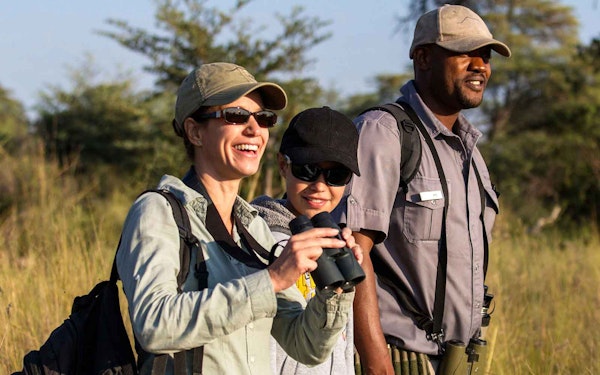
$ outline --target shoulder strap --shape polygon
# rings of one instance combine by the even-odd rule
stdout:
[[[406,112],[413,121],[423,136],[432,154],[437,169],[441,184],[444,197],[444,206],[442,216],[440,246],[438,257],[438,261],[436,281],[436,286],[433,315],[433,323],[432,332],[428,333],[428,338],[440,345],[443,341],[444,337],[444,333],[442,325],[445,301],[447,266],[447,252],[448,246],[446,228],[447,213],[449,204],[449,195],[447,182],[441,161],[430,136],[425,127],[416,113],[408,103],[403,101],[399,102],[404,106]]]
[[[405,191],[409,182],[413,179],[417,172],[421,161],[421,140],[415,124],[408,115],[403,107],[397,103],[388,103],[383,105],[372,107],[362,112],[363,113],[374,110],[381,110],[390,113],[395,119],[398,127],[401,146],[400,181],[400,185]]]
[[[399,301],[412,316],[417,326],[425,331],[428,339],[437,343],[441,351],[444,334],[442,326],[445,301],[447,253],[446,221],[448,206],[448,187],[442,165],[432,140],[421,121],[409,104],[399,99],[397,103],[389,103],[382,106],[374,107],[367,110],[381,110],[386,111],[395,117],[398,125],[402,144],[401,179],[400,188],[405,189],[416,173],[419,167],[421,159],[421,140],[419,136],[420,132],[431,151],[437,168],[444,196],[444,203],[440,243],[436,281],[436,286],[433,315],[433,320],[420,310],[415,300],[399,280],[395,280],[393,271],[387,267],[383,267],[385,263],[372,253],[373,262],[380,280],[394,291]]]
[[[257,257],[255,250],[261,254],[266,254],[265,260],[269,260],[269,252],[262,247],[258,243],[247,231],[238,218],[235,218],[236,225],[242,240],[248,248],[248,252],[243,250],[236,244],[223,222],[214,204],[210,203],[207,208],[206,225],[208,230],[219,245],[227,254],[248,266],[254,268],[262,269],[268,267]]]
[[[180,268],[177,278],[177,287],[178,293],[182,293],[184,283],[188,276],[190,268],[191,251],[194,245],[198,246],[197,257],[196,276],[201,275],[204,277],[199,278],[199,290],[207,288],[207,280],[208,274],[206,267],[203,251],[200,247],[200,241],[192,234],[191,224],[186,210],[181,201],[171,192],[167,190],[157,189],[150,189],[141,193],[140,195],[150,192],[158,193],[168,201],[171,207],[174,218],[178,228],[180,240]],[[152,375],[161,375],[165,373],[167,363],[168,355],[162,354],[160,355],[155,355],[152,366]],[[182,375],[186,374],[185,350],[174,354],[174,370],[176,375]],[[194,348],[194,363],[193,361],[194,374],[201,374],[203,354],[203,347]],[[141,350],[139,346],[136,340],[136,349]],[[204,272],[198,272],[198,268],[204,269]]]
[[[251,235],[242,224],[239,218],[234,214],[234,218],[238,232],[242,241],[249,251],[247,252],[238,246],[225,226],[218,211],[214,205],[207,191],[197,176],[192,166],[184,177],[182,181],[188,186],[204,196],[207,201],[206,216],[206,227],[209,232],[217,243],[227,254],[250,267],[260,269],[268,267],[258,258],[258,254],[267,261],[270,259],[270,252],[262,247]]]
[[[194,245],[198,245],[199,241],[192,233],[191,226],[188,214],[180,200],[176,198],[174,194],[167,190],[149,190],[147,191],[158,193],[167,199],[172,209],[174,218],[178,228],[181,241],[180,242],[180,270],[177,276],[178,286],[178,292],[181,293],[183,285],[189,273],[190,266],[191,250]],[[202,252],[198,250],[198,257],[204,258]],[[202,289],[207,286],[199,287]]]
[[[391,103],[378,107],[374,107],[367,110],[379,109],[389,112],[396,118],[402,139],[402,156],[409,154],[410,161],[404,159],[401,163],[401,168],[407,171],[401,171],[401,187],[405,188],[417,172],[421,159],[421,142],[417,132],[412,131],[417,127],[431,151],[437,169],[445,199],[444,203],[438,262],[433,317],[433,321],[418,308],[416,303],[404,285],[393,277],[394,271],[373,252],[371,256],[379,278],[382,282],[394,291],[399,301],[413,317],[416,325],[427,333],[427,338],[441,345],[444,338],[444,334],[442,326],[445,298],[447,267],[447,248],[446,222],[448,207],[448,188],[442,164],[432,140],[419,117],[408,103],[400,99],[395,103]],[[484,279],[487,272],[489,253],[489,247],[483,219],[483,214],[485,207],[485,193],[480,175],[474,162],[473,167],[476,175],[482,203],[480,220],[482,221],[484,241]],[[405,141],[408,134],[418,146],[412,145]],[[414,154],[418,149],[418,159]]]

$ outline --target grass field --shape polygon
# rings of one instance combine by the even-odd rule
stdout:
[[[138,192],[134,190],[110,194],[100,200],[96,184],[88,181],[84,186],[77,184],[67,169],[63,170],[54,163],[44,162],[39,150],[17,158],[9,156],[0,149],[0,236],[2,243],[0,247],[0,374],[7,374],[21,369],[23,356],[30,350],[38,348],[48,336],[68,315],[74,297],[86,293],[98,281],[108,278],[121,225],[131,202]],[[600,324],[600,243],[598,233],[589,228],[583,228],[574,235],[562,233],[557,229],[534,236],[528,235],[516,219],[500,216],[495,231],[488,277],[489,291],[495,294],[491,327],[488,331],[493,357],[490,374],[600,374],[600,336],[597,331]]]

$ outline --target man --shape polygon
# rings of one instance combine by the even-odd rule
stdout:
[[[401,358],[416,358],[415,362],[424,367],[419,374],[437,371],[448,341],[455,340],[468,344],[471,338],[479,337],[482,320],[482,306],[484,298],[484,254],[498,208],[497,199],[484,161],[475,144],[482,134],[468,122],[460,110],[479,106],[491,73],[491,50],[507,57],[512,53],[506,45],[494,39],[484,22],[476,13],[462,6],[445,5],[421,16],[417,23],[410,52],[414,68],[414,79],[400,88],[403,109],[412,108],[425,127],[420,134],[422,154],[417,173],[407,186],[401,188],[400,175],[401,147],[397,122],[390,113],[379,110],[368,111],[357,118],[355,123],[360,133],[359,157],[361,176],[356,176],[346,190],[347,198],[338,212],[366,253],[363,266],[368,278],[358,286],[354,305],[355,327],[355,341],[364,374],[395,374],[388,350]],[[435,315],[442,316],[440,329],[423,328],[422,316],[435,326]],[[441,297],[443,314],[435,314],[436,290],[441,290]],[[442,171],[437,168],[434,153],[439,157]],[[446,271],[446,277],[437,278],[438,270]],[[433,150],[426,144],[427,137],[433,142]]]

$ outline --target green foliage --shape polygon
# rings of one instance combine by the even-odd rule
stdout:
[[[107,22],[119,30],[114,32],[106,31],[102,33],[127,48],[148,57],[152,63],[146,69],[157,75],[157,84],[163,88],[176,88],[187,74],[195,67],[207,62],[224,61],[240,64],[245,67],[260,80],[275,73],[297,73],[303,71],[310,62],[306,55],[306,51],[330,37],[330,33],[321,32],[329,23],[319,19],[305,16],[302,8],[295,8],[287,15],[276,15],[275,19],[279,20],[279,27],[270,26],[268,31],[264,25],[255,26],[252,20],[244,16],[244,8],[251,0],[238,0],[232,9],[222,10],[216,7],[207,7],[208,1],[196,0],[176,1],[162,0],[157,2],[156,25],[161,32],[159,34],[131,26],[126,21],[112,19]]]
[[[412,77],[408,74],[390,74],[386,75],[378,75],[373,80],[378,91],[372,93],[352,95],[341,104],[342,110],[345,114],[351,117],[355,117],[367,108],[380,104],[395,101],[399,95],[399,88]]]
[[[476,11],[489,26],[495,38],[508,44],[513,54],[509,60],[494,54],[492,61],[493,73],[486,89],[485,101],[478,110],[485,127],[485,143],[481,148],[488,161],[493,179],[503,193],[502,205],[521,214],[527,222],[532,223],[557,207],[561,208],[561,219],[579,221],[591,219],[597,222],[599,210],[600,182],[600,123],[598,119],[600,104],[600,42],[596,39],[588,46],[578,46],[577,30],[578,24],[571,8],[556,1],[538,0],[486,0],[482,1],[455,1],[447,3],[464,5]],[[420,14],[447,1],[421,0],[410,4],[406,17],[398,19],[405,25],[413,25]]]
[[[490,169],[497,178],[502,190],[506,190],[505,200],[516,210],[530,216],[532,211],[540,214],[548,211],[554,206],[560,206],[566,214],[566,218],[578,221],[597,218],[600,211],[600,130],[600,69],[591,62],[598,59],[597,39],[588,47],[580,47],[578,55],[574,55],[568,63],[551,65],[546,69],[546,86],[540,86],[536,97],[515,109],[511,114],[510,125],[483,148],[490,162]]]
[[[23,105],[12,97],[9,91],[0,85],[0,145],[18,143],[19,139],[26,135],[28,123]]]
[[[43,140],[47,156],[55,159],[64,167],[73,168],[83,179],[99,175],[105,190],[122,185],[125,177],[129,184],[148,184],[147,179],[152,179],[153,183],[166,171],[180,172],[185,164],[185,154],[181,152],[184,143],[172,133],[171,123],[174,95],[170,93],[152,94],[135,90],[135,81],[131,78],[119,78],[112,80],[97,81],[98,73],[93,71],[92,65],[89,61],[81,68],[71,70],[72,88],[51,87],[42,94],[41,101],[37,107],[38,118],[33,125],[33,132]]]
[[[269,79],[279,83],[286,89],[290,102],[287,108],[280,113],[281,124],[287,123],[295,113],[312,106],[321,105],[324,93],[315,79],[302,77],[302,72],[313,62],[306,56],[309,49],[329,38],[331,34],[323,30],[331,23],[316,17],[307,17],[300,7],[293,8],[287,15],[275,14],[278,25],[255,25],[254,21],[244,16],[244,9],[251,0],[238,0],[232,8],[225,10],[207,5],[209,1],[195,0],[177,1],[159,0],[155,16],[158,33],[134,27],[125,21],[112,19],[107,21],[117,31],[102,31],[103,35],[110,37],[128,49],[146,56],[151,62],[145,69],[157,76],[157,89],[173,94],[186,75],[194,68],[204,63],[219,61],[232,62],[245,67],[259,80]],[[244,181],[240,194],[248,199],[260,194],[276,194],[282,191],[275,161],[275,155],[282,132],[280,128],[274,130],[259,173]],[[174,153],[184,152],[182,148]]]

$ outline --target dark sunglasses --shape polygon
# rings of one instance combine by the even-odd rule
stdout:
[[[344,186],[348,184],[352,176],[352,171],[345,167],[322,168],[314,164],[307,164],[301,165],[292,163],[291,159],[286,155],[284,155],[287,163],[291,168],[292,175],[298,179],[307,182],[313,182],[317,181],[320,175],[324,176],[325,183],[330,186]]]
[[[274,112],[267,110],[263,110],[255,112],[251,112],[245,109],[238,107],[230,107],[214,112],[197,114],[192,116],[193,119],[200,120],[214,118],[224,118],[227,123],[232,124],[247,124],[251,115],[253,116],[257,122],[259,126],[266,128],[273,127],[277,121],[277,116]]]

